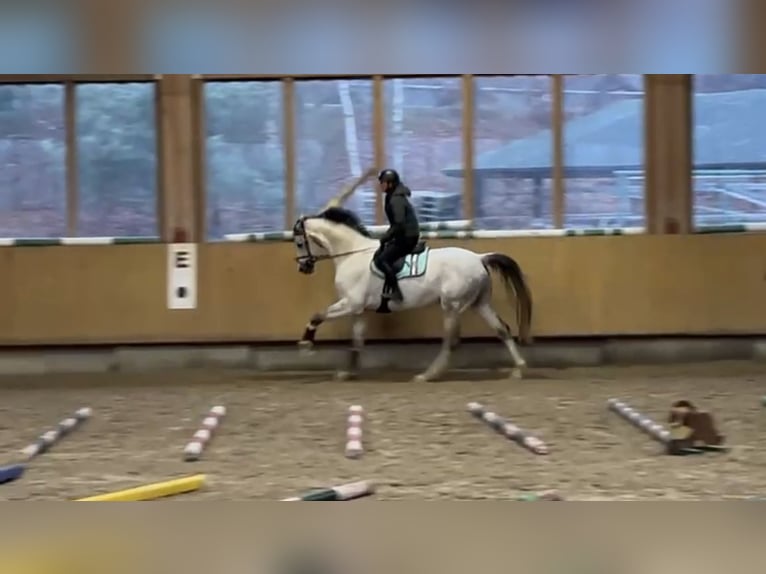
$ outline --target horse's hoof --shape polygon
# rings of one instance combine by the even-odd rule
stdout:
[[[512,369],[511,374],[511,378],[514,379],[518,380],[523,378],[523,373],[522,369],[517,367],[517,368]]]
[[[427,374],[419,374],[414,377],[413,376],[412,382],[416,383],[420,383],[427,382],[431,379],[425,375]]]
[[[357,378],[357,374],[349,371],[337,371],[335,375],[335,380],[341,382],[345,381],[354,380]]]
[[[313,342],[305,340],[298,341],[298,346],[301,354],[308,356],[314,354],[314,346]]]

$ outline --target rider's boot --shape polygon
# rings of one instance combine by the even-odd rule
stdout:
[[[389,300],[400,304],[404,298],[400,289],[399,288],[399,282],[396,278],[396,273],[391,265],[388,261],[378,261],[378,267],[386,278],[383,284],[383,297]]]
[[[399,287],[397,278],[394,273],[392,278],[391,276],[387,281],[388,285],[388,298],[392,301],[399,303],[403,302],[403,295]]]
[[[403,300],[403,296],[399,288],[396,274],[389,263],[386,261],[380,261],[378,266],[383,272],[385,276],[385,279],[383,291],[383,296],[391,301],[400,302]]]

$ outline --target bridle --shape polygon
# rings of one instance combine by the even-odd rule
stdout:
[[[305,222],[311,216],[305,216],[298,219],[293,230],[293,236],[303,238],[303,247],[306,253],[295,257],[296,262],[300,264],[307,264],[312,266],[316,263],[320,261],[333,259],[367,251],[371,251],[374,247],[368,247],[335,254],[320,254],[316,255],[311,252],[311,240],[308,235],[305,228]]]

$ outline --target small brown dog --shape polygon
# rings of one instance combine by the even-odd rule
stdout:
[[[678,400],[672,406],[668,420],[670,427],[671,439],[668,443],[668,454],[687,454],[694,451],[723,450],[724,437],[717,430],[712,416],[707,412],[699,411],[689,400]]]

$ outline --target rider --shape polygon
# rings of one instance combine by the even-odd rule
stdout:
[[[408,198],[411,196],[411,190],[401,182],[399,174],[392,169],[385,169],[379,173],[378,178],[380,189],[385,195],[384,207],[390,226],[380,240],[381,246],[374,256],[375,265],[383,272],[386,278],[387,297],[400,303],[403,299],[393,266],[397,260],[411,253],[415,248],[419,240],[420,228],[415,210]]]

